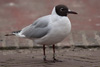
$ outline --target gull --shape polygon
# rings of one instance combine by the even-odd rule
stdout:
[[[71,23],[68,17],[68,14],[76,14],[78,13],[70,10],[70,8],[69,10],[67,6],[61,4],[56,6],[53,8],[53,9],[51,14],[44,16],[39,18],[31,24],[18,31],[13,31],[12,33],[4,35],[7,36],[15,35],[19,37],[26,38],[33,40],[33,42],[38,44],[43,45],[43,60],[46,61],[47,59],[46,60],[45,46],[48,45],[52,45],[53,47],[53,60],[56,61],[58,60],[55,58],[55,44],[59,43],[60,42],[66,38],[71,31]]]

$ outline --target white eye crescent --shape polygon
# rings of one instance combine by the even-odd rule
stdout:
[[[65,8],[61,8],[60,11],[63,11],[64,9]]]

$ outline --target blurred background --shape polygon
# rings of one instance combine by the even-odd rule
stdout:
[[[61,43],[58,43],[59,47],[61,45],[67,46],[74,45],[100,45],[100,0],[0,0],[0,47],[7,47],[12,46],[10,47],[28,46],[33,47],[33,45],[32,41],[29,40],[16,37],[4,37],[5,34],[14,31],[19,30],[28,25],[32,23],[38,18],[46,15],[51,14],[53,7],[59,4],[63,4],[69,7],[69,9],[77,12],[79,14],[77,15],[70,15],[68,16],[72,24],[72,31],[70,35]]]

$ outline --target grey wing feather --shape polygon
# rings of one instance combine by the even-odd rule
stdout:
[[[34,22],[34,23],[22,29],[22,34],[29,38],[40,38],[46,35],[49,31],[50,30],[48,26],[49,20],[48,18],[44,17],[42,18],[40,18]],[[47,17],[48,17],[48,16],[47,15]]]

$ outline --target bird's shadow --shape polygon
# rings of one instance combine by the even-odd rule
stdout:
[[[58,63],[60,63],[58,61],[48,60],[45,61],[41,60],[37,60],[36,64],[37,62],[37,65],[42,65],[40,66],[46,67],[57,64]]]

